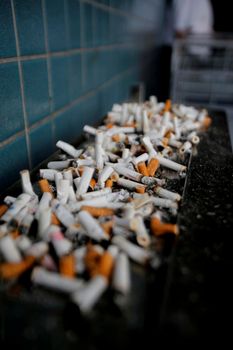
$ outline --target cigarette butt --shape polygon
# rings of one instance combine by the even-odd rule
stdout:
[[[152,158],[149,162],[148,166],[147,167],[147,168],[149,175],[147,176],[154,176],[159,166],[159,162],[158,159],[154,158]]]
[[[165,138],[170,139],[172,134],[172,130],[168,130],[168,132],[167,130],[164,136]]]
[[[112,188],[113,184],[113,180],[112,179],[108,179],[105,184],[105,187],[110,188]]]
[[[211,124],[212,123],[212,119],[208,116],[206,116],[202,122],[202,128],[203,130],[207,130]]]
[[[114,210],[110,208],[106,208],[102,207],[103,208],[88,206],[83,206],[82,205],[81,210],[84,210],[90,213],[92,216],[96,217],[105,216],[109,216],[114,215]]]
[[[138,170],[141,174],[145,176],[149,176],[148,170],[146,166],[145,162],[141,162],[137,164]]]
[[[91,277],[95,276],[98,272],[98,268],[100,261],[101,256],[102,256],[100,252],[98,252],[91,244],[89,245],[88,245],[86,254],[84,258],[84,263],[87,271]]]
[[[8,210],[8,206],[4,204],[0,205],[0,219],[2,215]]]
[[[115,125],[112,123],[108,123],[106,126],[107,129],[110,129],[114,127]]]
[[[171,107],[171,100],[169,99],[167,99],[165,103],[164,110],[164,112],[170,111]]]
[[[75,275],[75,262],[74,255],[64,255],[66,256],[62,256],[59,261],[59,270],[61,274],[62,275],[64,276],[73,278]]]
[[[52,213],[51,216],[51,224],[54,225],[60,226],[61,224],[60,220],[58,219],[55,213]]]
[[[179,229],[177,225],[176,224],[162,223],[158,218],[154,217],[153,216],[150,223],[150,227],[152,232],[155,236],[160,236],[166,233],[171,233],[175,235],[178,235],[179,233]]]
[[[119,177],[118,173],[114,172],[111,176],[110,179],[114,182],[116,182],[119,178]]]
[[[126,127],[131,127],[136,128],[137,124],[136,122],[130,122],[132,123],[127,123],[122,126]]]
[[[139,187],[135,187],[137,188],[135,189],[137,193],[143,194],[144,192],[145,194],[145,187],[143,186],[137,186]]]
[[[15,278],[19,276],[24,272],[30,268],[34,264],[35,260],[36,259],[32,256],[26,256],[24,260],[18,263],[6,263],[0,264],[0,277],[4,279],[8,279]]]
[[[83,165],[82,167],[81,165],[79,168],[78,166],[78,171],[80,175],[81,176],[82,176],[84,169]]]
[[[93,177],[90,182],[89,187],[91,187],[92,190],[94,190],[96,183],[96,181]]]
[[[112,136],[112,141],[116,142],[120,142],[120,135],[118,134],[116,134]]]
[[[107,251],[101,256],[98,268],[98,274],[104,276],[105,278],[109,280],[112,274],[114,262],[113,256],[108,252]]]
[[[42,179],[38,181],[38,184],[42,193],[47,192],[51,193],[52,195],[51,187],[50,189],[49,183],[47,179]]]
[[[106,222],[101,224],[101,226],[106,233],[110,236],[112,231],[113,223],[113,221],[108,221]]]
[[[20,236],[20,234],[18,230],[18,229],[14,230],[10,233],[11,236],[14,240]]]
[[[162,141],[162,143],[163,147],[167,147],[168,145],[168,141],[170,140],[166,137],[164,137]]]

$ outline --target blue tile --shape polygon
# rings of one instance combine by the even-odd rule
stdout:
[[[68,0],[67,3],[68,28],[69,34],[69,45],[71,49],[78,48],[80,47],[80,5],[79,0]]]
[[[94,26],[94,20],[93,16],[94,12],[94,9],[92,5],[87,3],[81,3],[82,9],[83,22],[82,20],[83,26],[82,30],[83,36],[83,46],[88,48],[93,46],[94,44],[94,29],[93,24]]]
[[[84,91],[86,92],[95,88],[98,86],[98,77],[100,74],[98,71],[99,52],[97,51],[93,51],[95,52],[85,52],[84,55]]]
[[[27,116],[28,114],[28,120],[30,125],[39,120],[48,114],[49,114],[49,103],[48,80],[47,67],[46,60],[33,60],[31,61],[26,61],[22,63],[23,70],[24,86],[26,106]]]
[[[51,122],[49,122],[36,128],[30,131],[29,135],[30,135],[31,157],[32,162],[32,166],[34,167],[50,156],[53,152],[53,146],[52,127]]]
[[[109,43],[110,37],[110,31],[109,33],[110,27],[109,16],[109,12],[96,7],[96,8],[93,9],[94,13],[94,45],[97,46],[101,46],[106,45]]]
[[[28,168],[28,160],[26,143],[25,136],[22,136],[11,143],[6,145],[0,149],[1,164],[0,179],[0,192],[1,192],[14,183],[19,177],[19,171]]]
[[[0,2],[0,57],[3,57],[16,56],[16,49],[14,32],[13,23],[12,17],[11,4],[9,0],[3,0],[1,1]]]
[[[70,86],[70,96],[71,100],[75,99],[81,95],[82,91],[82,83],[81,64],[81,54],[76,54],[71,56],[70,55],[69,65],[70,63],[69,73],[70,71],[70,76],[69,80]]]
[[[67,41],[67,30],[65,18],[64,4],[64,0],[46,0],[47,25],[48,27],[48,35],[49,47],[50,51],[60,51],[65,50],[68,48]]]
[[[51,60],[52,83],[53,105],[53,109],[55,110],[63,106],[69,102],[70,100],[69,74],[69,57],[53,57]]]
[[[97,91],[96,93],[90,96],[89,96],[82,100],[81,105],[82,114],[84,122],[82,125],[82,127],[86,124],[94,125],[98,125],[100,123],[101,119],[101,108],[99,94]]]
[[[83,126],[85,125],[85,117],[82,112],[82,109],[80,104],[78,104],[69,109],[69,110],[62,113],[54,120],[55,126],[55,142],[59,140],[63,140],[67,142],[74,142],[79,138],[82,133]]]
[[[15,133],[24,129],[24,125],[22,107],[21,97],[20,90],[20,85],[18,71],[18,67],[17,63],[9,63],[7,64],[1,64],[0,67],[0,142],[5,139],[11,136]]]
[[[43,22],[42,11],[42,7],[41,0],[29,0],[25,1],[19,0],[14,0],[16,17],[17,27],[19,39],[20,49],[21,55],[36,54],[45,52],[45,43]]]

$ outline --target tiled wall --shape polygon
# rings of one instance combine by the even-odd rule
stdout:
[[[96,123],[107,111],[114,102],[127,99],[130,86],[139,80],[140,60],[142,52],[150,45],[158,45],[163,15],[164,0],[102,0],[97,1],[81,0],[0,0],[0,160],[0,192],[17,180],[19,170],[26,168],[31,169],[53,153],[56,140],[62,139],[72,143],[78,138],[85,123]]]

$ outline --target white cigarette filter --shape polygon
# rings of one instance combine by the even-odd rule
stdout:
[[[94,135],[95,136],[96,135],[98,130],[95,128],[91,126],[87,125],[85,125],[83,129],[84,131],[85,132],[91,134],[89,135]]]
[[[60,230],[57,231],[52,233],[51,234],[50,238],[55,250],[58,257],[61,257],[67,254],[69,254],[72,248],[72,244],[70,240],[66,239]]]
[[[106,278],[102,276],[98,275],[94,277],[88,282],[79,290],[78,290],[71,295],[71,298],[74,303],[78,305],[83,314],[88,313],[89,313],[100,298],[108,286],[108,282]]]
[[[80,223],[86,231],[86,233],[89,237],[98,241],[105,240],[109,240],[109,237],[104,231],[96,219],[93,218],[91,214],[89,214],[89,212],[82,210],[84,211],[80,211],[77,216]]]
[[[150,136],[146,136],[142,138],[142,142],[146,149],[149,154],[150,158],[156,158],[157,153],[153,146],[149,137]]]
[[[14,202],[6,212],[1,218],[1,222],[2,221],[8,222],[13,219],[18,212],[30,201],[31,197],[31,195],[24,193],[22,193],[22,194],[18,196]]]
[[[111,188],[103,188],[103,189],[96,191],[89,192],[82,195],[82,199],[86,200],[90,200],[98,197],[104,197],[108,195],[108,194],[112,192]]]
[[[57,190],[57,199],[61,202],[59,203],[63,204],[67,203],[69,195],[69,192],[70,184],[69,180],[61,179],[60,179],[58,183]]]
[[[150,125],[148,117],[148,114],[146,110],[144,110],[143,113],[143,133],[145,134],[149,132],[150,130]]]
[[[147,247],[150,245],[151,241],[150,237],[148,233],[142,217],[143,216],[137,215],[130,221],[130,229],[134,231],[136,235],[136,239],[138,244],[143,247]]]
[[[112,243],[115,244],[121,250],[127,254],[129,258],[136,262],[140,264],[146,264],[149,260],[151,256],[150,252],[132,243],[123,237],[121,236],[115,236],[114,238],[113,236]]]
[[[98,179],[98,186],[99,184],[100,188],[104,188],[105,184],[105,180],[106,182],[110,176],[111,176],[114,171],[114,169],[110,166],[108,165],[107,164],[99,174]]]
[[[73,184],[73,177],[72,170],[70,169],[66,169],[68,170],[64,170],[63,173],[63,177],[64,179],[69,181],[70,186],[74,185]]]
[[[95,150],[96,166],[98,170],[102,170],[103,168],[104,163],[103,158],[103,150],[102,146],[104,137],[104,134],[102,132],[98,131],[96,135],[95,144]]]
[[[179,150],[179,153],[182,154],[190,152],[192,148],[192,145],[190,141],[188,141],[184,142],[184,143]]]
[[[52,209],[50,208],[45,208],[45,209],[40,211],[39,213],[38,222],[38,233],[41,239],[42,237],[43,239],[44,234],[50,225],[51,223],[51,219]]]
[[[139,156],[134,158],[133,157],[133,161],[135,165],[136,165],[141,162],[146,162],[149,158],[149,157],[148,153],[144,153]]]
[[[14,240],[8,235],[5,236],[1,238],[0,239],[0,252],[6,262],[11,263],[18,263],[22,261],[22,258],[20,253]]]
[[[13,204],[15,202],[16,198],[17,197],[10,196],[6,196],[4,199],[4,203],[9,206]]]
[[[153,204],[156,206],[165,208],[178,209],[178,205],[176,201],[170,199],[154,197],[152,199]]]
[[[40,177],[48,180],[49,181],[54,181],[55,179],[55,175],[58,171],[54,169],[40,169]]]
[[[25,254],[27,250],[31,247],[32,243],[32,242],[28,237],[24,235],[19,235],[21,236],[17,237],[15,241],[14,241],[16,245],[20,251],[21,253]]]
[[[81,154],[83,150],[78,150],[76,149],[71,145],[70,144],[60,140],[56,144],[56,146],[74,158],[78,158]]]
[[[31,245],[25,252],[26,255],[36,257],[34,258],[39,259],[43,257],[48,252],[49,248],[48,244],[46,242],[40,241],[42,242],[38,242]]]
[[[41,211],[43,211],[49,208],[51,203],[52,198],[52,194],[49,192],[44,192],[40,200],[37,211],[35,216],[38,220]]]
[[[165,198],[175,201],[179,201],[181,200],[181,196],[177,193],[175,193],[171,191],[161,188],[163,187],[157,186],[156,186],[154,190],[155,193],[159,196],[163,198]]]
[[[114,168],[117,172],[117,173],[126,177],[132,180],[137,181],[139,182],[143,176],[142,174],[128,168],[119,164],[118,164],[114,166]]]
[[[31,196],[36,196],[35,192],[34,191],[31,183],[29,171],[27,170],[24,170],[20,171],[20,172],[22,188],[23,192],[29,194]]]
[[[77,189],[76,194],[77,198],[78,198],[83,194],[87,192],[89,185],[94,173],[94,168],[86,167],[84,167],[84,170],[81,179],[77,185]]]
[[[57,217],[61,222],[64,226],[68,227],[74,224],[75,222],[74,216],[72,214],[68,209],[66,206],[60,204],[58,200],[53,200],[52,202],[53,210],[55,213]]]
[[[50,169],[62,170],[68,167],[70,163],[70,160],[65,160],[63,161],[52,161],[47,164],[47,167]]]
[[[145,186],[137,182],[122,178],[119,178],[117,181],[117,183],[118,185],[128,189],[131,190],[136,190],[138,188],[145,189]]]
[[[156,156],[156,157],[159,161],[160,165],[161,165],[175,171],[181,172],[185,171],[187,167],[183,165],[166,158],[163,157],[159,155]]]
[[[200,138],[199,137],[196,133],[195,131],[193,132],[191,132],[187,137],[187,138],[192,144],[196,145],[200,142]]]
[[[55,291],[64,293],[69,295],[77,291],[83,286],[83,282],[81,279],[65,277],[57,273],[48,271],[43,268],[37,267],[33,269],[33,272],[31,278],[34,283],[38,285]]]
[[[130,271],[130,266],[128,257],[125,253],[121,252],[117,255],[115,262],[112,281],[112,287],[118,292],[125,295],[129,293],[131,284]]]

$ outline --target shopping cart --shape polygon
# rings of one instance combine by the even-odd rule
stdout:
[[[172,61],[172,73],[171,96],[173,100],[182,103],[196,105],[202,105],[211,108],[218,108],[233,111],[233,36],[222,35],[213,37],[205,36],[191,36],[185,39],[175,40]]]

